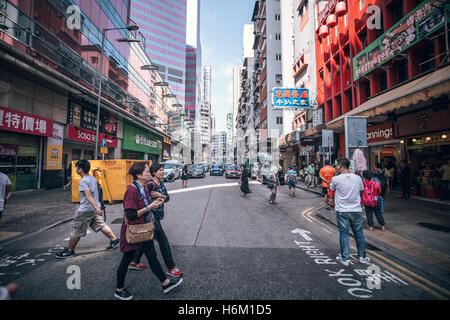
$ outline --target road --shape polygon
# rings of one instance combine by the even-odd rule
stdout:
[[[181,189],[181,180],[167,184],[171,199],[166,205],[166,215],[162,223],[171,245],[175,262],[184,273],[184,281],[180,287],[165,295],[161,290],[157,279],[150,270],[127,272],[126,286],[134,295],[136,300],[181,300],[240,300],[244,299],[323,300],[411,299],[420,300],[449,299],[444,291],[417,283],[402,269],[392,267],[395,263],[410,271],[401,261],[382,252],[377,252],[385,258],[382,263],[374,263],[374,270],[379,267],[381,281],[379,289],[374,281],[367,281],[367,266],[353,260],[351,266],[345,267],[336,262],[336,257],[339,252],[339,237],[336,227],[313,216],[323,206],[321,197],[297,189],[297,198],[288,197],[286,185],[281,187],[275,206],[268,203],[270,193],[266,186],[254,181],[250,185],[252,192],[248,198],[242,198],[237,181],[208,175],[202,179],[189,179],[189,188]],[[77,257],[61,261],[55,258],[53,254],[68,244],[71,223],[66,223],[14,243],[0,250],[0,282],[4,284],[14,280],[21,288],[14,299],[113,300],[113,294],[116,278],[116,271],[122,255],[118,249],[111,252],[105,251],[108,240],[100,233],[91,232],[81,240],[76,250]],[[115,233],[119,234],[122,215],[122,204],[108,206],[108,223]],[[74,265],[80,268],[81,289],[69,289],[67,283],[71,273],[69,267]],[[352,257],[356,258],[355,243],[351,237]],[[159,259],[164,267],[161,256],[158,252]]]

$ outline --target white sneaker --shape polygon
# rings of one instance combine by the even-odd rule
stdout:
[[[370,258],[366,257],[364,258],[360,257],[359,260],[359,261],[361,264],[365,264],[370,265],[371,263],[371,262]]]
[[[349,266],[350,261],[348,260],[344,260],[341,256],[337,256],[339,257],[336,257],[336,260],[345,266]]]

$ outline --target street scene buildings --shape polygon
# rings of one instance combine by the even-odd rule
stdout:
[[[450,2],[443,0],[147,0],[0,0],[0,299],[37,300],[97,300],[128,299],[162,300],[174,288],[172,300],[315,300],[448,300],[450,296],[450,251],[449,244],[450,213]],[[152,220],[155,236],[136,245],[130,239],[130,221],[137,218],[143,226]],[[81,288],[69,288],[66,258],[82,271]],[[115,279],[130,269],[125,288]],[[80,241],[75,254],[73,244],[76,234]],[[91,217],[81,224],[80,213]],[[140,249],[147,258],[138,260]]]

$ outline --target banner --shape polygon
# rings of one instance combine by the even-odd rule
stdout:
[[[91,143],[95,143],[96,133],[97,132],[81,128],[77,128],[70,125],[68,125],[68,138],[72,140],[74,140]],[[103,138],[105,138],[107,143],[107,146],[113,147],[117,147],[118,143],[117,139],[111,136],[107,136],[103,133],[99,133],[99,141],[101,142]]]
[[[364,117],[349,117],[345,116],[345,131],[347,138],[347,147],[367,147],[367,119]]]
[[[10,109],[0,106],[0,130],[4,130],[29,134],[33,135],[48,136],[52,136],[53,125],[53,121],[48,119],[37,116],[31,114],[25,113]]]
[[[445,16],[443,8],[439,1],[429,0],[424,2],[408,14],[381,36],[374,41],[353,58],[353,68],[354,82],[373,70],[377,67],[387,62],[399,54],[403,52],[440,28],[444,26]]]
[[[46,170],[62,170],[63,143],[64,131],[64,126],[55,123],[53,127],[53,133],[52,137],[49,137],[47,141],[47,146],[46,167],[45,165]]]

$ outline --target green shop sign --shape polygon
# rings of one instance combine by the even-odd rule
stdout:
[[[17,155],[20,156],[37,156],[38,154],[38,149],[37,147],[33,147],[19,146]]]
[[[353,58],[353,75],[355,81],[359,79],[381,65],[387,62],[399,54],[403,52],[440,28],[444,26],[445,18],[444,8],[441,2],[434,0],[426,0],[398,22],[380,37],[373,42]]]
[[[122,144],[122,149],[127,150],[135,151],[159,155],[161,154],[162,145],[161,138],[151,134],[143,130],[137,128],[125,122],[124,123],[124,136]]]

